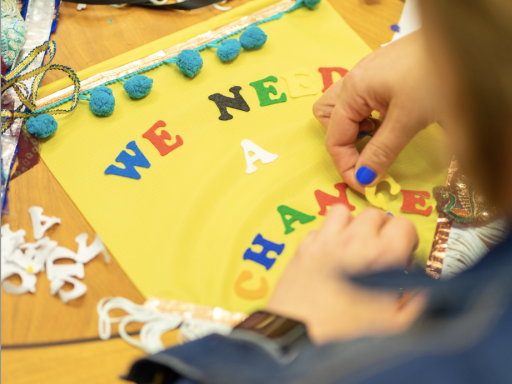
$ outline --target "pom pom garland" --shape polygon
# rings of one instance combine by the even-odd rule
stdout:
[[[131,98],[135,99],[139,99],[145,97],[149,93],[152,88],[153,84],[153,79],[147,77],[143,75],[137,75],[125,81],[123,85],[124,89]]]
[[[250,27],[242,33],[239,40],[242,47],[247,50],[260,48],[264,45],[267,40],[267,36],[261,28],[257,27]]]
[[[100,116],[108,116],[112,114],[114,110],[115,104],[115,99],[110,88],[103,86],[98,87],[94,88],[90,91],[90,101],[89,105],[91,110],[95,115]]]
[[[217,50],[217,55],[221,61],[225,62],[234,59],[240,53],[241,49],[241,45],[239,41],[235,39],[230,39],[221,41],[220,46]]]
[[[199,53],[189,49],[184,49],[177,57],[176,64],[181,72],[190,77],[194,77],[199,71],[203,66],[203,61]]]
[[[52,115],[44,114],[38,116],[32,117],[27,120],[26,127],[27,131],[31,134],[39,138],[45,138],[55,133],[58,127],[58,123]]]
[[[240,53],[242,48],[247,51],[261,48],[267,42],[267,36],[261,28],[253,26],[243,31],[238,40],[234,38],[227,39],[217,43],[221,38],[196,48],[195,50],[187,49],[182,50],[179,54],[145,68],[145,70],[158,67],[163,63],[174,63],[185,76],[195,77],[203,66],[203,60],[198,51],[208,47],[217,48],[217,55],[222,62],[227,62],[237,57]],[[91,111],[98,116],[109,116],[114,112],[115,100],[112,90],[106,86],[102,85],[91,90],[78,93],[78,99],[87,100]],[[125,81],[124,77],[108,81],[106,85],[119,80],[124,82],[123,88],[132,99],[139,99],[148,95],[153,85],[153,79],[140,75],[135,75]],[[48,137],[56,131],[58,126],[57,122],[51,115],[43,114],[28,119],[26,125],[27,131],[39,138]],[[304,5],[312,9],[322,0],[297,0],[294,6],[285,11],[290,12]],[[279,18],[286,12],[281,12],[280,14],[264,19],[259,23]],[[64,100],[53,104],[60,105]],[[85,96],[88,91],[90,96]],[[234,34],[239,33],[237,30]]]

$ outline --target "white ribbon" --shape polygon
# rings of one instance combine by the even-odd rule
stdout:
[[[153,354],[166,349],[161,340],[161,336],[167,332],[179,328],[180,332],[178,339],[183,342],[197,339],[213,333],[227,334],[232,331],[232,326],[203,320],[191,319],[186,319],[182,316],[163,313],[155,312],[141,305],[136,304],[127,299],[120,297],[109,297],[101,299],[97,306],[97,311],[99,318],[98,326],[100,339],[106,340],[111,337],[111,325],[115,323],[119,324],[118,331],[121,338],[130,344],[145,351],[147,354]],[[140,340],[137,340],[127,333],[126,326],[133,322],[142,323],[144,324],[139,333]],[[128,314],[121,317],[110,317],[109,312],[115,309],[121,309]]]

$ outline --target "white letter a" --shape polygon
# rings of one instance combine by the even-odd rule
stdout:
[[[274,161],[278,158],[278,154],[272,154],[266,151],[249,140],[245,139],[241,143],[242,148],[244,149],[244,153],[247,165],[246,173],[250,174],[256,171],[258,169],[254,164],[255,161],[260,160],[263,164],[267,164]],[[251,152],[255,154],[252,156],[248,155]]]

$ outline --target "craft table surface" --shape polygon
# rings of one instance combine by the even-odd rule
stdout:
[[[132,362],[145,354],[118,338],[107,341],[98,341],[98,319],[95,308],[98,301],[105,296],[121,296],[142,304],[145,300],[117,263],[114,256],[109,265],[99,256],[85,266],[85,282],[89,290],[85,296],[66,304],[50,294],[49,283],[44,273],[38,274],[37,293],[18,296],[1,293],[1,382],[8,384],[25,384],[121,383],[120,375],[125,373]],[[219,10],[209,7],[189,12],[175,11],[162,11],[139,7],[114,8],[107,6],[87,6],[87,10],[77,11],[76,4],[62,3],[57,31],[51,36],[57,43],[58,51],[54,62],[72,67],[75,71],[79,71],[219,14]],[[27,231],[26,241],[33,241],[30,217],[27,209],[32,206],[42,206],[46,215],[60,217],[63,223],[53,227],[46,234],[63,246],[76,251],[75,236],[87,232],[91,238],[95,233],[41,159],[37,165],[11,182],[8,194],[8,214],[2,217],[1,225],[9,223],[13,230],[23,229]],[[336,10],[373,50],[390,41],[393,35],[389,25],[398,23],[403,7],[402,0],[329,0]],[[43,85],[65,76],[61,71],[47,73]],[[232,0],[226,5],[237,7],[248,0]],[[164,342],[171,345],[176,339],[172,334],[164,338]],[[45,343],[52,343],[58,345],[36,346]]]

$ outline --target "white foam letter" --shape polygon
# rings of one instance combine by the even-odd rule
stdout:
[[[33,228],[34,238],[37,240],[41,239],[46,231],[52,226],[57,223],[61,223],[61,219],[54,217],[49,217],[42,215],[43,208],[35,206],[29,208],[28,211],[31,217]],[[43,222],[45,223],[43,226]]]
[[[278,158],[278,154],[273,154],[266,151],[249,140],[245,139],[241,143],[242,148],[244,149],[244,153],[247,166],[246,173],[250,174],[256,171],[258,169],[254,164],[255,161],[260,160],[263,164],[267,164],[274,161]],[[248,154],[253,151],[254,155],[252,157]]]

